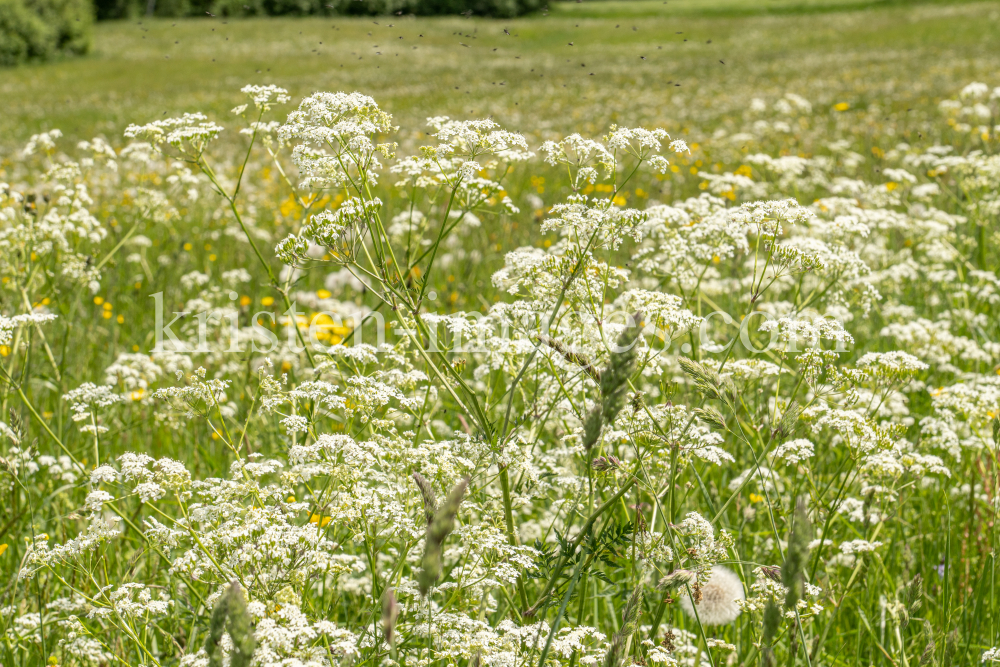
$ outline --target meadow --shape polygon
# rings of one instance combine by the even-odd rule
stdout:
[[[97,24],[95,52],[80,58],[0,70],[0,538],[0,667],[50,665],[478,667],[740,665],[967,665],[1000,663],[996,520],[1000,509],[1000,2],[858,2],[854,0],[625,0],[553,4],[543,14],[517,19],[378,17],[138,20]]]
[[[813,15],[725,17],[675,14],[658,17],[643,13],[664,6],[654,2],[560,3],[548,15],[497,23],[478,19],[349,18],[223,21],[219,19],[101,23],[94,53],[86,58],[7,70],[0,77],[5,113],[0,122],[0,144],[10,149],[36,132],[58,127],[74,142],[98,135],[117,138],[128,123],[189,111],[223,114],[239,101],[232,91],[248,82],[280,84],[299,98],[321,89],[374,92],[402,126],[418,128],[431,115],[489,116],[534,135],[581,129],[596,135],[612,123],[650,123],[707,134],[743,111],[749,95],[779,97],[790,90],[810,91],[810,100],[827,107],[846,100],[857,106],[877,102],[892,112],[916,109],[900,133],[927,121],[932,99],[947,96],[957,81],[981,80],[996,68],[998,3],[928,4]],[[601,8],[611,8],[616,14],[600,17]],[[708,8],[733,4],[716,0]]]

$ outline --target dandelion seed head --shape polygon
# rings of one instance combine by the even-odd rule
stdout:
[[[726,567],[717,565],[712,568],[710,579],[700,587],[701,599],[697,604],[697,617],[703,625],[725,625],[734,621],[739,615],[741,610],[738,603],[745,599],[744,589],[741,581],[738,576]],[[689,595],[683,595],[680,600],[683,611],[691,618],[695,619],[695,608]]]

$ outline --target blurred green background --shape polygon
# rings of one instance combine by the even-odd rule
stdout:
[[[920,4],[953,4],[948,0],[623,0],[619,1],[595,0],[557,3],[546,0],[0,0],[0,66],[85,54],[93,47],[94,41],[114,37],[93,29],[94,21],[148,18],[291,16],[343,16],[362,15],[411,16],[450,15],[479,16],[506,19],[529,14],[549,15],[549,11],[578,18],[715,16],[726,17],[762,15],[801,14],[893,7],[913,7]]]
[[[515,20],[472,17],[263,17],[138,18],[95,23],[93,49],[83,57],[34,62],[0,71],[0,148],[9,152],[35,132],[59,127],[72,141],[101,136],[120,146],[126,125],[199,110],[222,122],[242,99],[238,88],[248,83],[273,83],[288,88],[295,99],[318,90],[357,90],[374,96],[407,132],[420,132],[428,116],[493,117],[513,129],[544,135],[566,130],[600,133],[610,124],[656,124],[696,141],[746,113],[751,97],[777,98],[794,91],[819,104],[849,103],[857,110],[872,102],[904,113],[911,130],[930,120],[936,101],[954,94],[955,85],[974,80],[993,81],[1000,64],[1000,2],[914,3],[810,14],[824,0],[702,0],[625,0],[563,3]],[[720,8],[785,8],[783,13],[728,16]],[[847,0],[825,0],[828,8]]]

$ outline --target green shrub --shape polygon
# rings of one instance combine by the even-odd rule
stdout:
[[[543,4],[543,0],[334,0],[330,5],[336,13],[347,15],[369,15],[402,13],[422,15],[438,15],[471,13],[477,15],[500,17],[513,17],[538,9]]]
[[[138,3],[133,0],[95,0],[94,5],[94,12],[96,20],[100,21],[107,20],[127,18],[137,15],[141,13]]]
[[[8,66],[31,60],[45,59],[60,54],[81,54],[87,52],[91,45],[93,10],[89,0],[0,0],[0,65]]]
[[[90,0],[25,0],[25,5],[34,13],[55,30],[56,44],[56,52],[79,55],[88,52],[92,43],[93,8]]]
[[[537,10],[546,3],[542,0],[409,0],[410,11],[415,14],[425,15],[446,14],[458,14],[471,11],[472,14],[505,18],[516,16]],[[344,3],[352,0],[339,0]]]
[[[434,15],[470,13],[477,15],[500,17],[512,17],[539,9],[546,0],[155,0],[153,15],[164,17],[205,16],[207,12],[217,16],[257,16],[360,15],[413,14],[422,15]],[[145,14],[147,10],[146,0],[94,0],[98,20],[133,17]]]
[[[21,0],[0,0],[0,64],[11,65],[35,56],[42,56],[54,50],[54,31],[42,21],[40,17],[27,9]]]
[[[470,14],[505,18],[516,16],[540,9],[545,0],[333,0],[316,4],[332,8],[334,13],[344,15],[371,15],[400,13],[422,15]],[[276,4],[293,2],[296,0],[269,0]],[[241,0],[230,0],[236,5]],[[298,0],[304,2],[309,0]]]

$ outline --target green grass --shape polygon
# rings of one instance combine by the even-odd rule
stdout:
[[[614,0],[599,0],[579,2],[555,2],[552,8],[557,15],[595,18],[618,17],[707,16],[724,17],[791,14],[814,14],[845,11],[882,9],[895,7],[910,8],[922,4],[955,4],[954,0]]]
[[[740,111],[748,95],[777,96],[796,90],[824,103],[846,99],[855,104],[890,93],[904,106],[950,93],[956,82],[986,78],[1000,67],[1000,2],[953,5],[927,4],[831,14],[740,17],[626,16],[651,2],[601,2],[561,5],[551,14],[509,21],[411,18],[201,19],[118,22],[97,25],[94,53],[84,58],[0,71],[0,96],[4,101],[0,145],[9,149],[40,129],[60,128],[72,138],[120,137],[124,126],[190,110],[224,114],[239,101],[238,88],[247,83],[278,83],[298,97],[317,90],[357,90],[373,95],[406,127],[417,130],[428,115],[492,116],[510,126],[540,130],[578,128],[598,133],[610,123],[658,123],[679,129],[690,123],[709,130],[719,119]],[[622,16],[572,17],[574,11],[605,11],[621,12]],[[902,89],[896,83],[904,73],[909,83]]]

